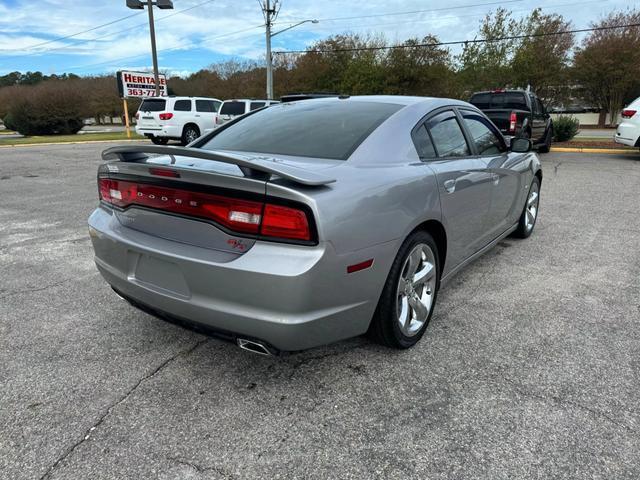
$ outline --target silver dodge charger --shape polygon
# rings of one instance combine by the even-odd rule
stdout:
[[[116,293],[136,307],[165,319],[189,324],[234,341],[244,349],[263,354],[301,350],[367,333],[380,343],[397,348],[409,348],[422,337],[433,313],[439,288],[458,271],[509,234],[525,239],[532,233],[537,217],[542,174],[540,162],[527,139],[514,139],[510,146],[482,112],[465,102],[450,99],[394,96],[341,97],[280,104],[257,110],[219,128],[186,147],[144,145],[120,146],[106,150],[98,174],[99,205],[88,221],[98,269]]]

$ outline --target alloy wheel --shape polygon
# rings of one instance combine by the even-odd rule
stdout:
[[[533,229],[536,219],[538,211],[539,199],[539,189],[538,185],[535,181],[531,187],[527,201],[525,209],[525,227],[527,232]]]
[[[397,288],[397,319],[400,330],[405,336],[410,337],[416,335],[422,328],[427,321],[433,304],[436,286],[436,264],[434,251],[426,244],[420,243],[412,249],[403,266]]]
[[[193,129],[188,129],[185,136],[186,136],[187,142],[188,143],[190,143],[194,141],[198,138],[198,133]]]

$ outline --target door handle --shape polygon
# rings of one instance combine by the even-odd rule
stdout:
[[[456,185],[456,180],[454,179],[449,179],[451,180],[447,180],[443,183],[444,189],[445,189],[447,193],[452,193],[455,191]]]

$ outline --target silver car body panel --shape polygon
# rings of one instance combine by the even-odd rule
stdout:
[[[424,161],[419,158],[410,132],[417,124],[442,107],[477,108],[456,100],[415,97],[380,96],[305,100],[309,102],[370,101],[400,103],[406,105],[376,128],[345,161],[280,155],[267,161],[261,152],[216,152],[227,157],[242,157],[244,167],[266,168],[275,164],[284,174],[271,170],[268,180],[245,175],[238,165],[194,157],[202,155],[149,158],[141,162],[112,161],[106,166],[119,174],[151,177],[149,165],[169,165],[181,172],[180,182],[235,190],[302,203],[313,213],[319,242],[314,246],[270,242],[233,235],[204,222],[136,208],[120,212],[102,204],[88,220],[98,269],[113,288],[139,302],[175,316],[251,338],[260,339],[281,350],[300,350],[362,334],[367,330],[395,256],[408,234],[428,222],[438,222],[446,233],[446,257],[442,270],[443,283],[513,230],[525,204],[528,188],[541,163],[535,154],[506,152],[498,155]],[[372,267],[353,273],[347,273],[347,266],[374,259]],[[451,193],[444,186],[451,179],[456,185]],[[323,179],[318,183],[303,183],[308,178]]]

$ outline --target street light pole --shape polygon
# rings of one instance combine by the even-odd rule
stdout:
[[[266,39],[266,49],[267,71],[267,84],[266,93],[269,100],[273,99],[273,67],[271,45],[271,38],[279,34],[289,30],[305,23],[318,23],[319,21],[315,19],[310,19],[302,21],[276,32],[271,33],[271,15],[276,12],[270,9],[270,0],[265,0]]]
[[[155,92],[156,96],[160,96],[160,90],[159,74],[156,43],[153,7],[156,6],[161,9],[173,9],[173,0],[126,0],[126,4],[128,8],[139,10],[144,9],[145,3],[148,10],[149,23],[151,42],[153,69],[155,85]]]
[[[154,72],[155,88],[156,97],[160,97],[159,73],[158,68],[157,53],[155,33],[154,17],[153,12],[153,4],[152,0],[147,0],[148,11],[150,32],[152,53],[153,68]]]

